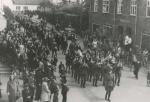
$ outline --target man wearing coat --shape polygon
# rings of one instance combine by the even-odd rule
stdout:
[[[81,75],[80,73],[81,77],[81,87],[85,88],[86,80],[87,76],[87,72],[88,66],[85,62],[81,65]]]
[[[49,88],[51,92],[51,95],[53,95],[53,102],[58,102],[58,95],[59,89],[57,83],[56,84],[55,79],[52,79],[49,85]],[[51,96],[50,97],[51,99]]]
[[[121,71],[123,68],[122,64],[120,62],[115,66],[114,70],[115,76],[115,85],[116,83],[119,87],[120,83],[121,73]]]
[[[8,99],[9,101],[7,102],[16,102],[16,95],[17,89],[16,91],[17,87],[17,83],[16,80],[15,80],[13,75],[11,75],[8,82],[7,83],[7,89]]]
[[[136,79],[138,79],[138,76],[139,70],[141,66],[140,61],[136,61],[135,63],[134,61],[134,74]]]
[[[110,71],[105,75],[105,91],[106,89],[105,100],[111,101],[110,100],[111,93],[113,90],[115,85],[114,78],[114,73],[113,75],[112,70],[108,70]]]
[[[67,102],[67,94],[69,90],[69,89],[65,83],[63,84],[62,85],[62,89],[61,93],[63,97],[62,102]]]
[[[49,97],[50,99],[49,95],[50,97],[50,91],[48,85],[48,78],[46,77],[44,78],[43,79],[42,86],[41,99],[42,102],[49,102]]]

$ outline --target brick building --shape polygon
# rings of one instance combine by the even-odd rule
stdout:
[[[90,24],[90,30],[93,32],[98,32],[98,34],[106,35],[112,38],[119,39],[128,34],[132,37],[134,44],[139,46],[142,48],[148,48],[150,51],[150,0],[91,0],[90,17],[89,16],[90,20],[89,22]]]

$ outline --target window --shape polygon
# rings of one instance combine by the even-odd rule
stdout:
[[[117,0],[117,14],[122,14],[123,2],[123,0]]]
[[[94,12],[98,12],[98,0],[94,0]]]
[[[150,0],[147,0],[147,7],[146,16],[149,17],[150,17]]]
[[[103,4],[102,9],[103,11],[101,12],[105,13],[109,13],[110,3],[110,1],[108,0],[103,0]]]
[[[20,6],[16,6],[16,10],[19,11],[21,10],[21,7]]]
[[[26,6],[24,6],[24,10],[28,10],[28,7]]]
[[[131,2],[130,7],[130,15],[136,16],[137,10],[136,0],[131,0],[130,4]]]

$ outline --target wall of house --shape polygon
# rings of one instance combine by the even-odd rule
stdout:
[[[150,17],[148,17],[146,16],[146,12],[147,0],[140,0],[138,3],[139,6],[138,11],[139,11],[137,28],[137,41],[136,41],[138,44],[139,45],[144,49],[144,48],[148,48],[150,51]]]
[[[126,33],[126,29],[129,28],[133,29],[132,30],[132,36],[135,44],[141,47],[145,47],[149,46],[149,50],[150,48],[150,43],[148,45],[148,41],[150,42],[150,17],[146,17],[146,10],[147,0],[136,0],[138,1],[137,4],[137,16],[131,16],[130,13],[130,0],[123,0],[123,13],[121,14],[115,14],[115,16],[114,15],[114,2],[111,1],[110,6],[110,13],[102,13],[102,0],[100,0],[99,3],[99,5],[98,12],[90,12],[90,30],[93,31],[93,24],[99,25],[101,27],[98,29],[102,30],[103,29],[103,25],[106,25],[111,26],[115,29],[116,32],[118,26],[122,26],[124,34]],[[94,7],[93,6],[94,3],[92,1],[91,6],[92,11]],[[115,28],[114,28],[114,24],[115,24]],[[115,17],[115,19],[113,18]],[[149,41],[148,39],[149,37]]]
[[[13,11],[25,11],[24,7],[27,7],[29,9],[27,10],[33,11],[37,10],[37,9],[39,5],[13,5],[11,9]],[[20,7],[20,10],[17,10],[16,7]]]

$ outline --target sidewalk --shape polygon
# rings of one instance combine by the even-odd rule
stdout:
[[[140,72],[139,74],[139,78],[137,81],[134,77],[133,73],[128,70],[124,70],[122,73],[122,75],[121,82],[119,87],[117,86],[115,87],[111,97],[112,101],[110,102],[143,102],[145,100],[150,100],[149,96],[150,92],[150,88],[148,87],[146,87],[146,77],[144,73]],[[98,87],[93,87],[91,82],[87,82],[86,84],[86,88],[80,88],[80,85],[76,83],[72,77],[68,74],[67,78],[68,82],[69,90],[68,95],[67,102],[107,102],[104,100],[105,94],[105,88],[102,86],[102,82],[98,81]],[[57,102],[62,102],[61,89],[59,92],[59,101]],[[21,99],[16,102],[23,102],[22,99]],[[51,102],[53,102],[52,99]],[[33,101],[36,102],[38,101]]]

